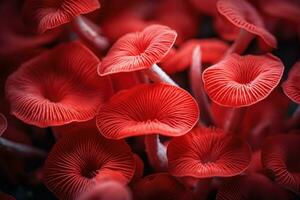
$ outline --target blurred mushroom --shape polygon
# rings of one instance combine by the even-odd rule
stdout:
[[[218,12],[235,26],[239,28],[240,30],[239,34],[234,43],[231,47],[227,53],[227,55],[234,53],[242,54],[247,48],[252,39],[256,36],[263,40],[266,45],[272,48],[277,48],[277,43],[276,38],[270,33],[266,29],[260,15],[256,10],[250,3],[245,0],[219,0],[217,3]]]
[[[265,169],[267,169],[271,178],[275,180],[278,184],[294,192],[298,195],[300,195],[300,177],[299,173],[300,169],[300,163],[298,159],[297,159],[299,155],[300,151],[299,147],[300,143],[300,134],[281,134],[279,135],[273,136],[269,138],[264,142],[262,150],[262,163]]]

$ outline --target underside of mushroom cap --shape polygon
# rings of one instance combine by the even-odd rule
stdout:
[[[75,17],[81,14],[85,14],[93,11],[100,8],[100,4],[98,0],[58,0],[60,1],[54,0],[27,0],[24,6],[23,11],[23,15],[26,22],[30,25],[34,25],[36,30],[40,33],[42,33],[49,29],[52,29],[69,22]]]
[[[76,121],[78,122],[92,119],[95,115],[98,108],[112,93],[112,87],[110,81],[107,77],[99,77],[96,71],[100,61],[89,49],[79,42],[75,41],[70,43],[60,45],[51,50],[45,52],[25,63],[7,79],[6,86],[6,93],[11,105],[11,113],[26,123],[35,125],[41,127],[55,126],[62,125]]]
[[[235,137],[229,134],[224,134],[223,130],[210,128],[195,128],[190,132],[183,136],[174,138],[172,139],[167,148],[167,153],[170,173],[175,176],[182,177],[186,177],[184,176],[199,178],[222,177],[228,177],[240,174],[247,169],[251,160],[251,151],[249,145],[242,140],[241,138]]]
[[[218,63],[206,69],[203,73],[203,80],[205,89],[209,97],[216,103],[223,106],[234,107],[242,107],[254,104],[266,98],[274,89],[279,83],[284,70],[284,66],[280,59],[270,54],[262,56],[249,55],[243,56],[236,54],[232,54],[227,57]]]
[[[134,136],[154,134],[161,134],[167,136],[180,136],[190,131],[197,122],[199,115],[199,110],[197,104],[192,96],[184,90],[175,86],[164,84],[142,84],[127,90],[123,90],[115,95],[103,106],[99,109],[96,118],[97,127],[104,136],[111,139],[119,139]]]
[[[98,68],[98,74],[101,76],[117,73],[124,72],[130,72],[150,68],[154,64],[159,62],[165,57],[172,47],[177,37],[177,33],[173,30],[166,26],[158,25],[152,25],[147,27],[141,32],[130,33],[123,36],[113,45],[99,67]]]

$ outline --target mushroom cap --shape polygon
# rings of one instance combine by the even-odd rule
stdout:
[[[251,160],[251,151],[249,145],[240,138],[232,136],[231,134],[225,134],[221,129],[203,128],[198,127],[187,134],[180,137],[172,138],[172,139],[167,148],[167,153],[170,173],[175,176],[182,177],[188,176],[189,177],[199,178],[222,177],[228,177],[240,174],[246,170]]]
[[[51,50],[47,51],[25,63],[8,78],[6,84],[6,94],[10,102],[12,114],[26,123],[35,125],[40,127],[55,126],[61,125],[76,121],[86,121],[91,119],[95,116],[97,109],[106,98],[112,94],[112,89],[110,81],[106,78],[102,78],[97,75],[96,69],[100,62],[96,56],[87,48],[79,42],[75,41],[67,44],[60,45]]]
[[[182,71],[188,68],[191,64],[191,57],[193,51],[195,47],[199,45],[201,48],[202,55],[201,62],[204,63],[214,64],[221,60],[229,47],[226,43],[220,40],[216,39],[192,39],[185,42],[185,43],[181,45],[179,50],[175,53],[175,55],[168,56],[162,61],[161,65],[164,70],[169,73],[175,73],[179,71]]]
[[[221,186],[218,191],[216,198],[216,200],[251,200],[255,199],[256,200],[278,200],[289,199],[288,194],[285,190],[275,183],[268,179],[268,178],[261,174],[255,173],[234,177],[230,180],[225,181]]]
[[[243,56],[236,54],[231,54],[220,62],[204,70],[203,77],[204,86],[207,93],[211,100],[220,105],[231,107],[242,107],[252,105],[264,99],[273,91],[280,81],[284,70],[283,64],[280,59],[270,54],[262,56],[249,55]]]
[[[108,180],[110,181],[107,181],[99,183],[89,191],[88,191],[83,194],[78,198],[76,200],[124,200],[130,200],[132,199],[130,190],[125,186],[116,181]]]
[[[135,162],[129,146],[122,140],[115,141],[106,139],[94,130],[86,130],[76,134],[68,134],[61,138],[53,147],[45,163],[44,170],[44,182],[50,191],[51,191],[60,199],[68,200],[75,199],[82,193],[87,191],[97,184],[109,180],[119,181],[122,184],[127,184],[133,176],[135,168]]]
[[[40,33],[42,33],[49,29],[52,29],[69,22],[75,17],[79,15],[88,13],[100,8],[100,4],[98,0],[83,0],[85,1],[79,0],[27,0],[24,5],[23,10],[23,15],[25,20],[29,25],[33,25],[36,30]]]
[[[267,169],[278,184],[288,189],[293,191],[299,195],[300,193],[300,174],[299,176],[300,168],[300,164],[299,157],[300,151],[299,147],[300,143],[300,134],[281,134],[279,135],[273,136],[267,139],[264,143],[262,149],[262,155],[261,153],[263,167]]]
[[[0,138],[3,133],[7,128],[7,120],[5,116],[1,113],[0,114]]]
[[[283,90],[286,95],[293,101],[298,104],[300,104],[300,61],[297,61],[289,72],[288,77],[288,78],[282,85]]]
[[[134,199],[143,200],[165,199],[172,200],[189,200],[193,199],[192,194],[192,192],[190,191],[174,177],[167,173],[155,173],[157,174],[152,174],[145,177],[136,183],[133,187],[133,193]]]
[[[220,14],[222,15],[229,21],[234,25],[251,33],[258,36],[269,46],[273,48],[277,48],[277,42],[275,37],[269,32],[267,30],[264,26],[263,20],[259,14],[256,10],[250,3],[245,0],[219,0],[217,3],[217,8]]]
[[[103,106],[99,108],[96,118],[97,127],[106,138],[113,139],[118,139],[136,136],[154,134],[161,134],[167,136],[179,136],[184,134],[191,130],[198,120],[199,114],[199,110],[196,102],[190,94],[184,90],[178,87],[160,83],[155,84],[142,84],[127,90],[123,90],[115,95]]]
[[[122,72],[130,72],[150,68],[153,64],[157,63],[162,60],[172,47],[176,39],[177,35],[175,31],[166,26],[158,25],[152,25],[147,27],[141,32],[130,33],[123,36],[113,45],[107,54],[104,58],[101,64],[98,68],[98,74],[101,76]]]

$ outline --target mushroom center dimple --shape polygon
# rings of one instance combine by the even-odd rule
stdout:
[[[83,167],[82,166],[80,174],[82,175],[82,176],[87,178],[90,179],[94,178],[98,173],[98,171],[100,168],[100,166],[95,162],[91,161],[87,161]]]
[[[245,69],[241,69],[239,70],[238,70],[233,78],[234,81],[240,84],[250,84],[255,80],[258,75],[258,73],[254,70]]]

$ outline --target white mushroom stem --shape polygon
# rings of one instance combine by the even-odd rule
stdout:
[[[254,35],[243,29],[241,29],[236,39],[229,49],[227,51],[225,55],[227,56],[231,54],[236,53],[241,55],[248,47],[250,43],[254,37]]]
[[[145,138],[145,144],[147,156],[150,163],[153,168],[157,171],[166,171],[167,169],[168,163],[167,159],[166,150],[165,146],[161,143],[159,139],[159,135],[155,134],[153,135],[146,135]]]
[[[109,44],[108,40],[100,34],[100,28],[95,24],[86,18],[82,16],[77,16],[72,22],[72,26],[74,31],[82,41],[86,43],[87,46],[91,47],[94,52],[95,50],[95,53],[99,53],[103,50],[108,48]]]
[[[203,84],[202,79],[202,70],[201,55],[202,57],[200,46],[198,46],[194,48],[192,56],[192,62],[189,75],[191,83],[190,83],[192,91],[196,100],[201,111],[204,122],[209,125],[214,125],[214,122],[210,107],[210,104],[206,95]]]
[[[1,137],[0,138],[0,148],[10,152],[16,153],[23,156],[37,157],[40,158],[46,158],[47,154],[47,153],[39,149],[26,145],[13,142]]]
[[[177,83],[170,78],[167,73],[162,70],[157,64],[153,64],[146,72],[150,79],[155,82],[162,82],[179,87]]]

